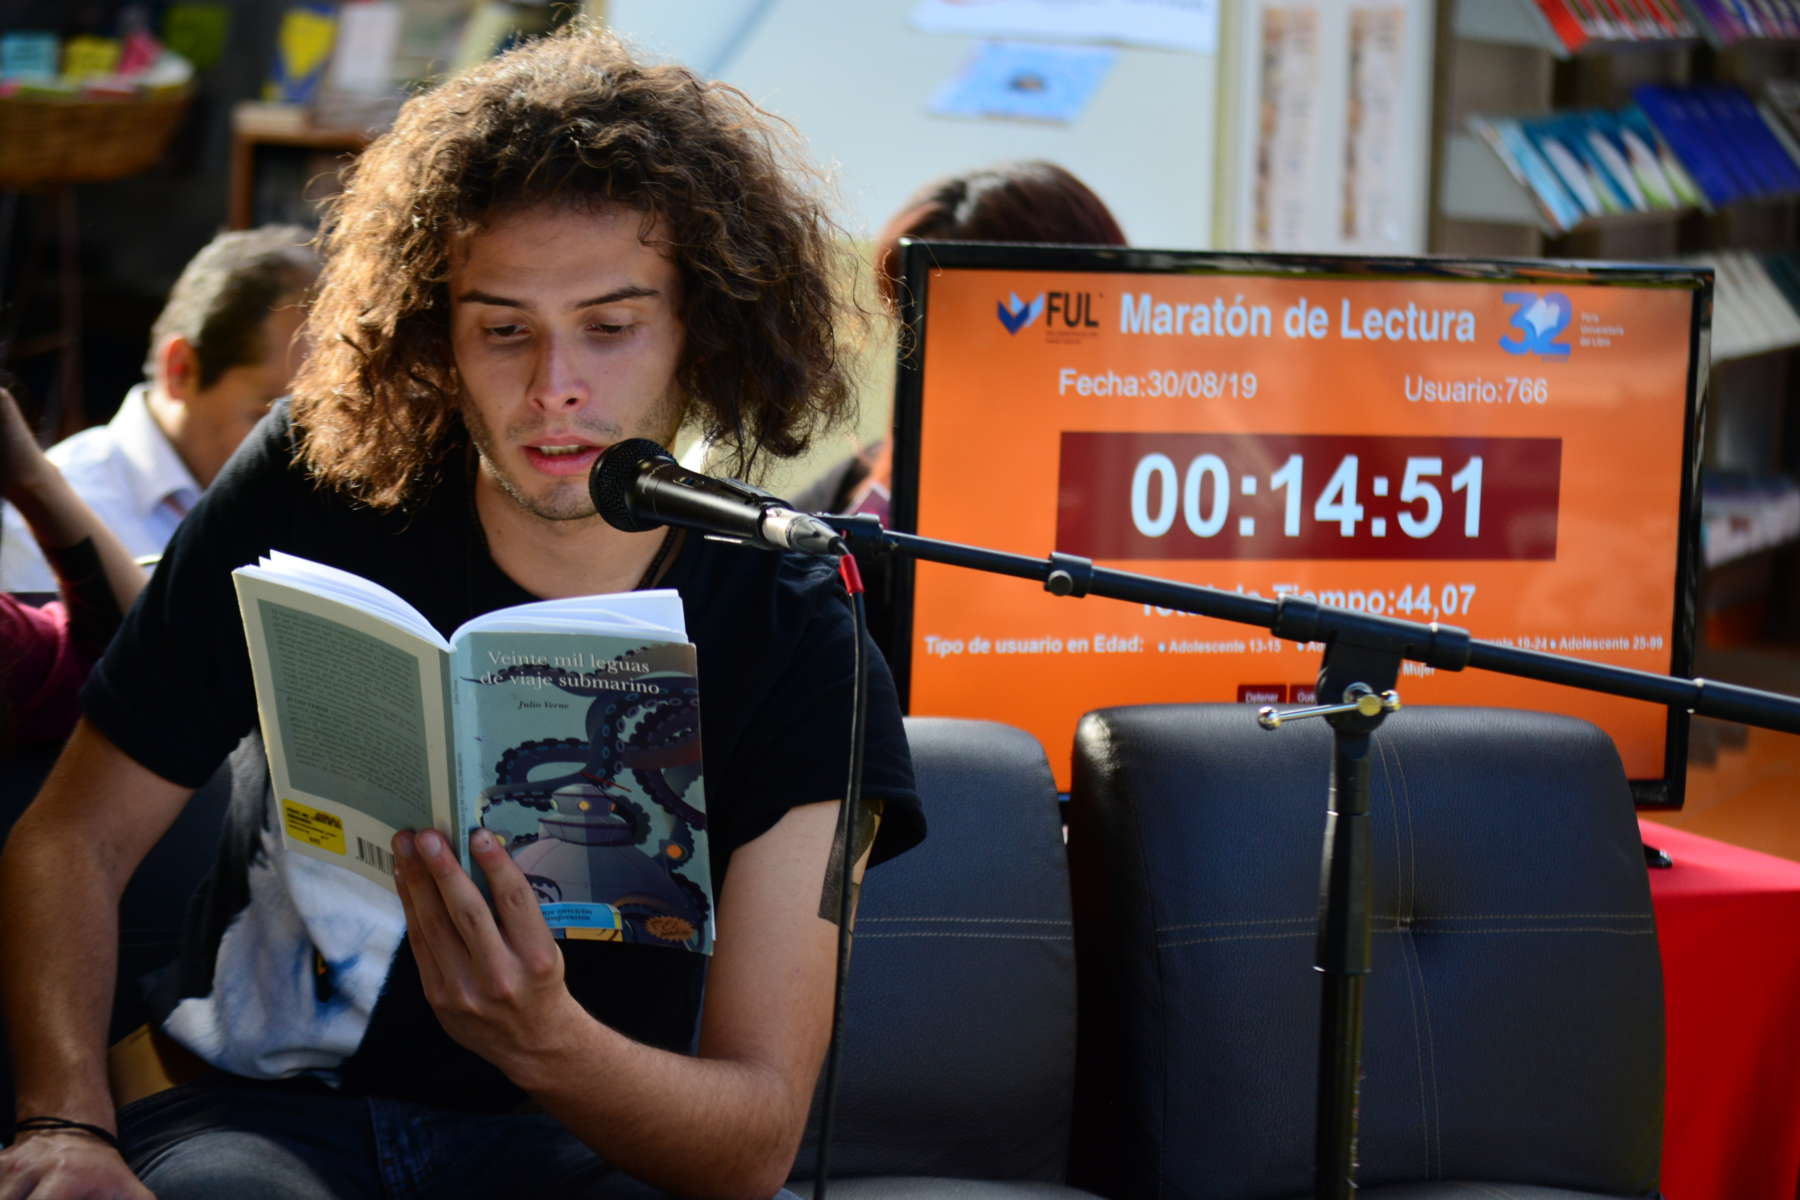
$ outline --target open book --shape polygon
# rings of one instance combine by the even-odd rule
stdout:
[[[543,601],[496,610],[469,620],[445,641],[419,612],[390,590],[354,574],[279,552],[234,572],[280,820],[289,849],[330,861],[393,889],[390,840],[397,830],[436,827],[450,838],[468,867],[467,834],[481,825],[501,839],[529,879],[557,936],[640,942],[711,952],[713,929],[695,658],[677,592],[664,590]]]

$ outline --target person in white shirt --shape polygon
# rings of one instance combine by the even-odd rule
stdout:
[[[189,508],[274,400],[285,393],[304,353],[298,333],[318,267],[308,230],[298,226],[272,226],[218,235],[184,267],[152,329],[145,382],[130,390],[110,423],[80,432],[46,452],[75,490],[137,558],[158,556]],[[8,507],[0,524],[0,590],[22,593],[55,592],[56,580],[17,512]]]

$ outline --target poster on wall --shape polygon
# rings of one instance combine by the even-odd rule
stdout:
[[[1302,244],[1308,237],[1308,217],[1315,200],[1308,195],[1320,142],[1319,47],[1320,13],[1305,5],[1264,8],[1260,15],[1260,84],[1257,95],[1253,249]]]
[[[1238,99],[1227,107],[1221,132],[1237,186],[1222,191],[1215,234],[1224,247],[1279,252],[1422,253],[1426,238],[1431,95],[1432,5],[1426,0],[1246,0],[1224,59],[1231,79],[1225,90]]]

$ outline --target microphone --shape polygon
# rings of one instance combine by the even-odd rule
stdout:
[[[589,492],[598,513],[609,525],[626,532],[641,532],[667,525],[694,529],[715,538],[766,549],[836,556],[842,552],[838,532],[826,523],[796,511],[772,494],[738,480],[716,478],[685,469],[660,444],[640,437],[611,445],[600,454],[589,473]]]

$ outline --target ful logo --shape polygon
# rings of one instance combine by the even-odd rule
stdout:
[[[1509,324],[1514,333],[1499,340],[1499,347],[1513,356],[1529,354],[1550,358],[1568,358],[1571,347],[1567,340],[1557,340],[1568,327],[1572,318],[1572,304],[1564,293],[1557,292],[1539,293],[1511,291],[1503,293],[1503,301],[1513,309]]]
[[[1045,310],[1046,298],[1042,292],[1028,304],[1022,301],[1016,292],[1010,295],[1010,307],[1003,302],[997,304],[998,318],[1009,334],[1014,335],[1037,320]]]
[[[1098,327],[1098,322],[1093,315],[1093,297],[1085,292],[1048,292],[1046,325],[1058,324],[1073,329]]]

